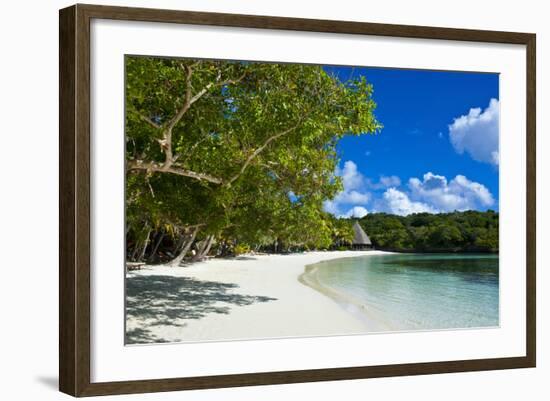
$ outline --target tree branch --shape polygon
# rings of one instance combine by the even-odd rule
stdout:
[[[173,128],[181,119],[191,106],[209,91],[212,87],[221,87],[226,85],[238,83],[244,79],[246,75],[246,70],[241,76],[236,79],[229,79],[221,82],[221,71],[218,71],[215,81],[208,84],[202,89],[194,95],[192,95],[191,77],[193,72],[192,66],[181,66],[187,72],[186,82],[186,91],[184,104],[177,114],[171,119],[167,125],[167,128]]]
[[[184,102],[182,106],[178,112],[168,122],[165,127],[167,131],[172,129],[181,119],[190,107],[192,103],[192,97],[193,99],[192,90],[192,84],[191,80],[193,72],[192,66],[186,65],[181,66],[186,72],[185,86],[186,86],[184,98]]]
[[[300,119],[300,121],[295,125],[285,130],[271,136],[265,140],[263,144],[259,147],[251,154],[249,156],[241,167],[240,171],[227,181],[223,185],[229,186],[241,176],[246,170],[252,161],[263,151],[268,147],[270,143],[279,138],[293,131],[299,127],[304,119]]]
[[[199,62],[189,65],[185,65],[180,62],[180,67],[186,71],[184,101],[182,106],[172,118],[166,123],[159,125],[146,116],[135,110],[140,119],[156,129],[162,130],[162,139],[156,139],[165,155],[164,163],[147,162],[138,159],[128,161],[127,166],[127,170],[139,170],[151,172],[166,172],[178,175],[206,181],[217,184],[223,184],[224,182],[221,178],[202,173],[198,173],[184,168],[175,164],[181,155],[174,155],[172,147],[172,137],[173,129],[183,117],[192,105],[208,92],[211,88],[238,83],[246,76],[246,70],[239,78],[221,81],[221,71],[218,71],[215,81],[208,84],[197,93],[193,95],[192,81],[193,69]],[[192,146],[193,150],[202,140]],[[229,184],[238,178],[238,176],[230,180]],[[248,166],[244,165],[241,174]],[[246,164],[251,163],[248,160]],[[269,145],[269,141],[265,146]]]
[[[246,77],[247,73],[247,71],[245,71],[242,75],[235,79],[229,79],[224,81],[217,84],[217,86],[223,86],[231,84],[235,84],[240,82]]]
[[[171,165],[167,167],[163,164],[160,164],[152,162],[145,162],[141,160],[129,160],[127,163],[127,171],[136,170],[140,170],[150,172],[159,172],[170,173],[191,178],[196,179],[200,181],[205,181],[210,182],[216,184],[223,184],[223,179],[208,174],[195,172],[194,171]]]
[[[161,127],[160,125],[156,123],[146,116],[136,111],[137,112],[140,119],[145,122],[152,127],[156,129],[160,129]]]
[[[161,127],[162,126],[156,123],[137,109],[134,105],[130,104],[129,109],[130,112],[135,114],[139,119],[143,121],[152,127],[156,129],[160,129]]]
[[[157,140],[161,148],[165,154],[165,160],[163,168],[168,170],[173,165],[180,156],[180,155],[173,156],[172,143],[172,133],[175,126],[183,117],[190,107],[203,96],[213,87],[236,83],[245,78],[246,70],[239,78],[219,82],[221,79],[221,71],[218,71],[215,82],[210,83],[193,96],[192,80],[193,68],[197,63],[190,65],[186,65],[180,64],[180,67],[186,71],[186,86],[184,103],[180,109],[168,123],[157,127],[163,129],[163,139]],[[151,120],[149,123],[153,123]]]

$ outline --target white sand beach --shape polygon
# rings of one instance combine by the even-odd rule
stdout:
[[[284,255],[250,255],[229,259],[212,259],[188,266],[170,267],[162,265],[145,267],[127,274],[127,344],[136,344],[159,342],[176,342],[330,335],[363,333],[380,330],[375,321],[348,311],[340,304],[326,295],[301,282],[299,278],[307,265],[331,259],[381,254],[386,253],[381,251],[333,251],[329,252],[312,252]]]

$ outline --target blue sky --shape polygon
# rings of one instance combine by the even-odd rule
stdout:
[[[336,174],[342,176],[345,190],[333,200],[325,203],[325,209],[336,215],[363,215],[367,212],[386,212],[404,215],[416,212],[446,212],[456,210],[498,210],[498,156],[499,80],[498,74],[350,67],[323,67],[343,81],[364,75],[374,88],[374,99],[378,105],[375,114],[384,127],[379,134],[343,138],[338,145],[341,162]]]

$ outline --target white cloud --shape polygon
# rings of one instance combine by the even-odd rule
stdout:
[[[406,215],[414,213],[420,213],[424,212],[433,213],[437,213],[437,210],[424,203],[411,201],[407,194],[392,187],[386,190],[383,195],[383,198],[386,204],[385,207],[390,213],[401,215]]]
[[[397,187],[401,185],[401,181],[399,177],[395,176],[381,176],[380,179],[380,185],[384,187]]]
[[[446,177],[429,172],[423,175],[423,180],[416,178],[409,179],[409,187],[412,199],[424,202],[441,211],[447,211],[476,209],[480,207],[487,207],[494,204],[493,196],[485,186],[479,183],[471,181],[462,175],[458,175],[449,182]]]
[[[451,181],[450,186],[451,190],[455,192],[460,194],[471,202],[475,203],[479,203],[483,206],[492,206],[494,203],[494,199],[492,195],[488,189],[483,185],[479,183],[468,180],[464,175],[458,175]]]
[[[397,176],[393,175],[391,176],[387,176],[381,175],[378,181],[374,181],[369,178],[365,178],[365,184],[367,188],[373,190],[377,190],[386,189],[390,187],[399,187],[401,184],[401,179]]]
[[[499,162],[499,100],[493,98],[490,100],[489,105],[483,112],[481,108],[472,108],[467,115],[463,115],[454,119],[453,123],[449,125],[449,137],[452,144],[456,151],[460,154],[467,152],[474,160],[489,163],[498,166]]]
[[[340,211],[337,203],[331,200],[327,200],[323,202],[323,209],[328,213],[330,213],[336,216],[340,215]]]
[[[346,161],[341,169],[337,169],[335,174],[342,178],[344,189],[332,199],[324,202],[324,210],[338,217],[361,217],[367,214],[367,204],[370,211],[377,210],[402,215],[425,212],[434,213],[469,210],[480,210],[494,205],[495,200],[487,187],[480,183],[472,181],[463,175],[457,175],[452,179],[430,172],[425,173],[421,178],[412,177],[408,181],[408,189],[398,189],[402,184],[400,178],[396,176],[381,176],[376,183],[361,173],[353,161]]]
[[[370,194],[365,192],[361,192],[354,190],[349,191],[342,191],[336,196],[334,200],[338,203],[347,203],[362,204],[366,204],[370,199]]]
[[[357,218],[361,218],[368,214],[368,213],[367,209],[361,206],[355,206],[349,210],[343,216],[339,216],[339,217],[343,217],[352,218],[350,217]]]
[[[347,191],[364,187],[365,177],[358,171],[357,166],[353,161],[349,160],[344,163],[343,169],[337,168],[336,175],[341,176],[343,181],[344,191]]]
[[[370,200],[371,196],[367,189],[369,180],[359,171],[356,164],[352,161],[345,161],[343,168],[337,168],[335,174],[341,177],[344,189],[336,195],[334,199],[330,200],[324,202],[324,210],[336,216],[340,217],[344,216],[348,217],[348,213],[354,209],[361,211],[367,211],[363,206],[367,204]],[[347,209],[350,209],[346,212],[343,212]],[[352,205],[352,209],[348,208]]]

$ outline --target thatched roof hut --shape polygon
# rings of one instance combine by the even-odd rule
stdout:
[[[354,232],[354,236],[352,244],[354,248],[370,248],[372,247],[372,243],[370,239],[366,233],[360,225],[358,221],[355,221],[353,228]]]

